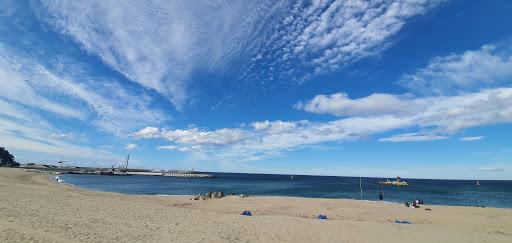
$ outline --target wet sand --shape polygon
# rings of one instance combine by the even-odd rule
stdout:
[[[0,242],[198,242],[404,242],[512,242],[512,209],[483,208],[423,205],[418,209],[406,208],[403,204],[336,199],[314,199],[283,197],[251,197],[247,198],[231,197],[201,201],[191,201],[190,197],[168,196],[136,196],[90,191],[49,181],[50,174],[20,169],[0,168]],[[330,220],[322,221],[314,218],[319,214],[326,214]],[[240,215],[243,210],[251,210],[254,216],[248,217]],[[412,221],[409,225],[393,223],[396,219]]]

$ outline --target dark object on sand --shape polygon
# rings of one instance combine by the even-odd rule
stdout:
[[[220,198],[225,197],[225,194],[222,192],[215,192],[209,191],[209,192],[205,194],[201,194],[197,195],[190,200],[205,200],[209,199]]]
[[[395,223],[400,224],[412,224],[412,223],[406,220],[400,220],[396,219],[395,222]]]
[[[252,215],[251,211],[247,210],[243,211],[242,215],[245,216],[252,216]]]
[[[235,195],[235,192],[231,192],[231,195]]]
[[[433,211],[429,208],[425,208],[426,211]]]
[[[412,205],[413,208],[420,208],[420,206],[415,202],[413,202]]]
[[[319,214],[317,217],[317,219],[322,220],[327,220],[328,219],[326,215]]]
[[[416,208],[420,208],[420,206],[415,202],[411,202],[413,203],[409,202],[405,202],[405,206],[407,207]]]

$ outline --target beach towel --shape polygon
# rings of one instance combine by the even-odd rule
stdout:
[[[243,211],[242,215],[245,216],[252,216],[252,215],[251,211],[247,210],[245,211]]]

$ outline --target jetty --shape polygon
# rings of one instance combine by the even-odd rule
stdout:
[[[129,152],[126,158],[117,168],[113,166],[110,168],[82,167],[72,166],[68,165],[64,166],[63,162],[69,162],[62,159],[57,163],[60,165],[50,165],[30,163],[20,166],[29,169],[34,169],[54,172],[60,174],[93,174],[97,175],[120,176],[166,176],[173,177],[196,178],[215,178],[214,175],[202,172],[195,171],[194,169],[190,170],[156,170],[133,168],[128,168],[130,157]]]
[[[214,178],[216,177],[210,174],[200,173],[183,173],[169,172],[167,173],[163,173],[163,176],[180,177],[200,178]]]

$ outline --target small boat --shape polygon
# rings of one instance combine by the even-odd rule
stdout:
[[[478,179],[476,182],[476,186],[479,187],[480,185],[480,183]]]
[[[389,181],[387,178],[386,181],[379,181],[378,183],[382,185],[397,186],[409,186],[408,182],[404,181],[403,180],[402,182],[400,177],[396,177],[398,178],[394,181]]]
[[[290,179],[293,180],[294,180],[294,176],[292,174]]]

